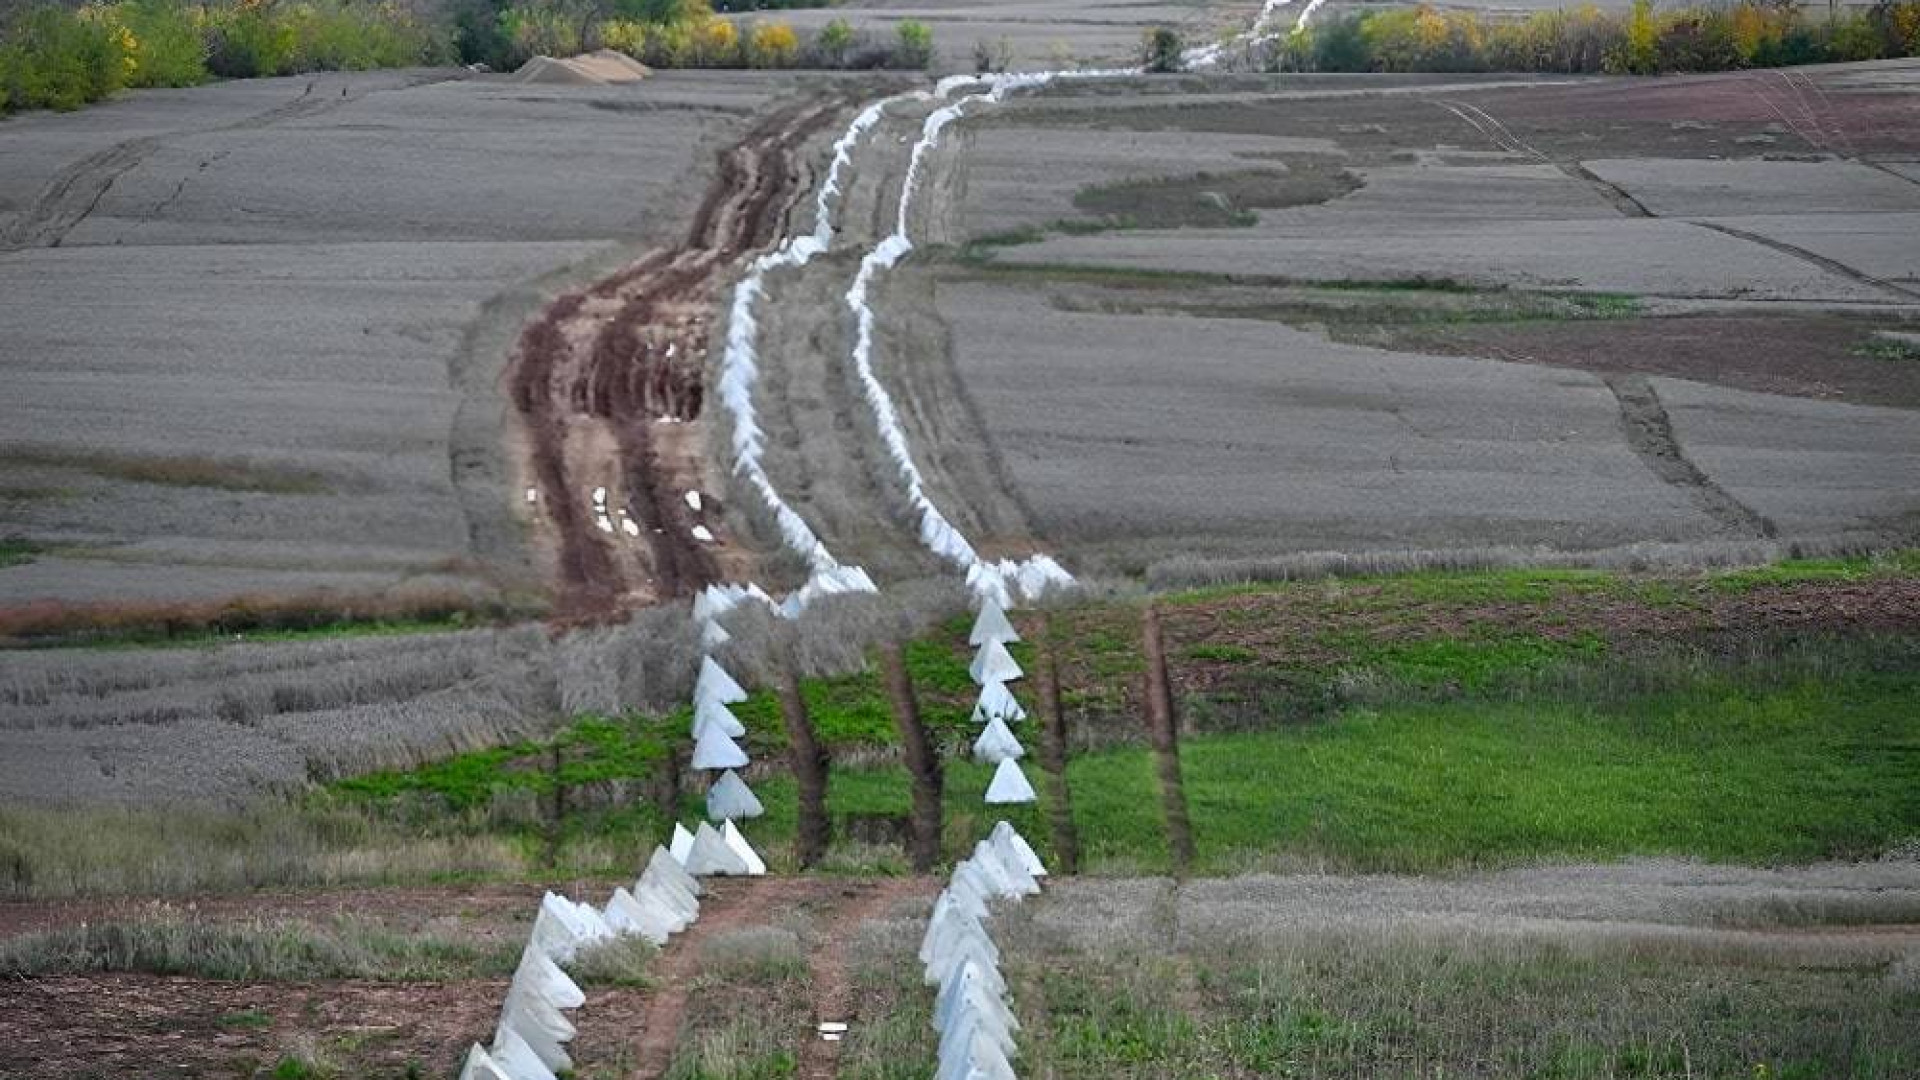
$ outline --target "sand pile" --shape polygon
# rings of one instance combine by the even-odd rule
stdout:
[[[636,82],[650,75],[650,69],[625,54],[608,49],[597,51],[564,59],[536,56],[525,63],[515,74],[518,82],[568,85],[606,85]]]

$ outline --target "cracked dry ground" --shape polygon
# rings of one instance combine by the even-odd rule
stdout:
[[[652,251],[606,279],[556,298],[522,334],[506,377],[520,430],[516,441],[541,543],[551,551],[560,622],[604,622],[640,607],[694,593],[723,576],[730,553],[722,532],[719,504],[702,486],[703,381],[720,293],[744,257],[777,243],[792,210],[812,184],[805,144],[837,118],[849,102],[841,97],[821,97],[786,108],[759,123],[741,142],[721,153],[719,168],[680,246]],[[696,538],[699,526],[715,539]]]
[[[82,1077],[245,1078],[261,1075],[286,1054],[307,1050],[353,1077],[452,1076],[469,1043],[489,1039],[508,983],[504,976],[437,981],[240,981],[121,972],[0,979],[0,1038],[9,1046],[6,1075],[24,1080],[71,1080]],[[817,1037],[820,1020],[860,1021],[860,1007],[847,966],[852,943],[867,923],[934,894],[939,882],[925,878],[770,877],[710,882],[699,920],[652,959],[646,986],[587,984],[585,1006],[571,1015],[580,1032],[571,1048],[579,1076],[638,1080],[662,1076],[691,1045],[697,1022],[729,1008],[728,994],[702,994],[701,974],[712,960],[711,944],[740,933],[803,922],[805,1001],[783,1003],[790,1029],[769,1034],[793,1053],[799,1077],[825,1079],[836,1075],[841,1045]],[[517,944],[538,901],[540,886],[453,886],[445,887],[329,890],[199,898],[166,906],[175,917],[193,916],[213,924],[318,923],[345,916],[364,917],[401,932],[426,928],[479,942]],[[153,917],[155,904],[130,901],[0,903],[0,938],[89,920]],[[557,886],[576,896],[611,891],[612,884]]]

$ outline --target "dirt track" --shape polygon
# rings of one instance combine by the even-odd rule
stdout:
[[[698,422],[702,415],[704,362],[710,346],[710,318],[719,290],[744,255],[776,241],[790,209],[809,186],[801,146],[835,117],[844,100],[815,98],[772,115],[721,157],[720,166],[680,246],[652,251],[610,278],[557,298],[523,334],[507,378],[524,437],[524,470],[537,494],[541,520],[555,553],[559,619],[574,622],[603,620],[647,604],[691,594],[719,577],[720,554],[692,533],[700,525],[718,535],[719,506],[702,488]],[[697,510],[684,496],[696,492],[703,498]],[[604,490],[604,503],[589,493]]]

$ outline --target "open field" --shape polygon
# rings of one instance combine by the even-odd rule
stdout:
[[[0,289],[13,300],[0,315],[9,395],[0,410],[1,533],[35,543],[37,552],[0,572],[0,605],[158,603],[330,590],[351,597],[403,588],[467,595],[470,603],[543,604],[547,555],[518,510],[519,476],[502,428],[507,405],[497,382],[521,322],[569,270],[614,267],[642,246],[681,235],[719,152],[794,85],[791,76],[672,74],[636,88],[553,89],[425,72],[246,81],[185,91],[143,91],[75,116],[35,115],[8,121],[0,185]]]
[[[939,877],[1002,818],[1056,869],[1044,892],[991,918],[1020,1025],[1019,1075],[1099,1078],[1307,1076],[1911,1077],[1920,1061],[1920,345],[1920,64],[1664,79],[1192,75],[1075,81],[966,108],[934,148],[943,102],[906,75],[675,72],[623,87],[567,87],[445,71],[235,82],[0,124],[0,430],[0,1027],[9,1077],[445,1078],[491,1030],[545,890],[601,904],[680,823],[703,819],[711,774],[689,768],[692,671],[710,653],[745,684],[742,773],[765,808],[743,824],[771,876],[714,882],[696,922],[662,947],[622,944],[569,962],[585,993],[570,1076],[614,1080],[905,1080],[934,1073],[931,997],[914,960]],[[840,16],[880,34],[909,17],[934,26],[938,70],[971,69],[975,44],[1014,67],[1124,63],[1152,24],[1204,41],[1251,18],[1255,5],[950,6],[914,1],[777,14],[808,29]],[[924,538],[927,500],[987,559],[1057,555],[1082,585],[1016,609],[1030,805],[984,806],[960,558]],[[882,591],[818,599],[793,621],[746,601],[707,643],[684,603],[710,581],[759,582],[777,594],[857,563]],[[866,101],[898,94],[833,167],[845,184],[820,202],[832,143]],[[730,303],[749,259],[809,234],[821,250],[768,261]],[[751,340],[750,384],[719,378],[719,354]]]
[[[956,370],[993,460],[1028,510],[1031,534],[1074,551],[1082,566],[1133,574],[1180,552],[1244,556],[1294,550],[1530,544],[1575,551],[1649,540],[1691,542],[1772,536],[1908,537],[1915,526],[1915,368],[1877,355],[1915,318],[1920,292],[1908,254],[1920,189],[1893,166],[1916,154],[1909,66],[1822,72],[1805,88],[1755,73],[1656,86],[1604,81],[1506,86],[1232,79],[1128,93],[1064,93],[1026,99],[982,115],[941,155],[955,172],[928,230],[963,251],[957,265],[925,268]],[[917,364],[892,368],[911,394]]]

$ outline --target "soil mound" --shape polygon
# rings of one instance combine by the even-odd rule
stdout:
[[[636,82],[650,75],[650,69],[621,53],[606,49],[563,59],[541,56],[530,59],[515,73],[518,82],[566,85],[610,85]]]

